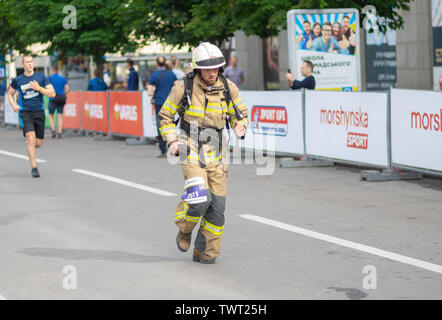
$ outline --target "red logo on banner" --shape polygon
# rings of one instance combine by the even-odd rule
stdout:
[[[67,94],[66,103],[64,108],[63,119],[63,127],[69,129],[80,129],[80,123],[79,100],[79,93],[77,92],[70,92]]]
[[[350,133],[352,132],[348,133],[347,143],[347,147],[352,148],[367,150],[368,148],[368,134]]]
[[[110,92],[110,120],[111,132],[127,135],[138,136],[143,136],[142,109],[142,105],[141,92],[115,92]]]
[[[285,107],[261,106],[253,106],[251,113],[251,128],[254,134],[273,135],[280,136],[286,136],[288,129],[288,122],[287,111]]]
[[[109,130],[108,124],[107,107],[107,92],[91,92],[80,92],[81,110],[81,115],[82,129],[92,131],[103,132],[107,133]]]

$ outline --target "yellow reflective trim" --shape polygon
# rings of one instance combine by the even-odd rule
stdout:
[[[186,216],[185,215],[185,214],[185,213],[178,216],[176,216],[174,220],[175,220],[175,221],[180,219]]]
[[[176,110],[174,110],[170,108],[170,107],[165,104],[164,103],[163,108],[168,111],[173,115],[178,111]]]
[[[176,125],[174,124],[170,124],[172,125],[165,125],[161,127],[160,128],[159,130],[162,135],[163,132],[172,131],[176,130]]]
[[[217,103],[207,103],[207,107],[212,107],[218,109],[222,109],[224,105]]]
[[[208,112],[217,113],[222,114],[223,112],[223,110],[221,109],[213,109],[208,107],[206,110]]]
[[[187,114],[192,116],[201,117],[203,118],[204,117],[204,113],[198,113],[187,110],[186,109],[185,114]]]
[[[203,217],[201,224],[202,227],[206,230],[210,232],[215,235],[222,235],[224,227],[225,226],[218,227],[220,226],[216,226],[210,223],[204,218]]]
[[[173,109],[177,110],[179,107],[173,103],[171,101],[168,97],[166,101],[165,103],[166,103],[172,107]]]
[[[200,219],[200,217],[196,217],[186,216],[186,218],[185,218],[187,221],[194,222],[198,223]]]

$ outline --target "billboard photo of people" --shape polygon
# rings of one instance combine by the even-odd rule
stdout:
[[[296,72],[299,78],[300,68],[304,60],[309,60],[313,62],[315,69],[314,75],[317,80],[317,88],[324,90],[332,90],[355,91],[360,88],[360,67],[359,34],[359,15],[357,10],[353,9],[337,9],[335,10],[291,10],[288,14],[288,23],[289,45],[290,65]]]

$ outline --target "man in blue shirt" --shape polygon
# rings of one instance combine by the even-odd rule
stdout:
[[[130,91],[137,91],[138,89],[139,79],[138,74],[134,68],[133,66],[134,64],[133,60],[129,58],[126,62],[126,66],[129,70],[130,71],[127,85],[127,90]]]
[[[295,80],[293,74],[289,73],[286,74],[286,79],[287,79],[289,83],[289,87],[294,90],[305,88],[305,89],[314,90],[316,86],[316,81],[313,75],[313,69],[314,67],[312,62],[308,60],[305,60],[301,68],[301,73],[305,78],[303,81]]]
[[[104,81],[102,77],[100,77],[100,72],[97,70],[95,70],[94,73],[95,78],[91,79],[88,85],[87,90],[90,91],[104,91],[108,90],[108,86],[107,85]]]
[[[323,26],[322,33],[322,37],[317,38],[313,41],[311,50],[314,51],[334,53],[336,52],[342,54],[349,54],[349,50],[345,48],[345,43],[339,44],[332,36],[332,25],[330,22],[326,22]]]
[[[12,80],[10,88],[8,92],[8,100],[15,112],[19,112],[19,118],[21,126],[23,130],[23,134],[26,138],[27,146],[27,152],[32,169],[31,173],[32,177],[36,178],[40,177],[36,164],[36,148],[42,147],[44,138],[45,122],[43,95],[50,97],[55,97],[55,92],[53,87],[46,76],[40,73],[34,71],[34,61],[32,56],[25,55],[22,60],[25,72]],[[15,102],[14,97],[18,90],[19,96],[19,104]]]
[[[57,74],[57,66],[53,65],[51,68],[51,75],[49,78],[50,83],[52,84],[56,93],[56,98],[49,98],[49,120],[52,132],[52,138],[62,138],[63,126],[63,112],[64,106],[66,102],[66,96],[69,91],[69,87],[67,83],[66,78]],[[57,115],[58,135],[55,129],[54,116],[55,111],[57,111]]]
[[[167,157],[167,150],[165,142],[163,140],[159,131],[159,125],[160,121],[158,115],[172,88],[177,78],[173,72],[166,69],[166,61],[165,57],[161,56],[156,59],[157,68],[158,70],[154,73],[153,73],[149,79],[148,90],[148,95],[153,96],[152,103],[155,107],[157,125],[159,146],[161,153],[159,157]]]

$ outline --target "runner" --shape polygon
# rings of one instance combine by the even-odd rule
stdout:
[[[11,86],[8,92],[8,96],[9,102],[15,112],[19,112],[19,118],[21,126],[23,130],[23,134],[26,138],[27,146],[27,151],[32,170],[31,174],[34,179],[40,177],[36,162],[36,149],[43,146],[45,123],[45,115],[44,110],[43,95],[53,98],[56,95],[53,87],[46,76],[40,73],[34,71],[34,61],[32,56],[26,55],[22,59],[24,70],[24,74],[19,75],[12,81]],[[15,103],[14,96],[18,90],[19,96],[19,104]]]

